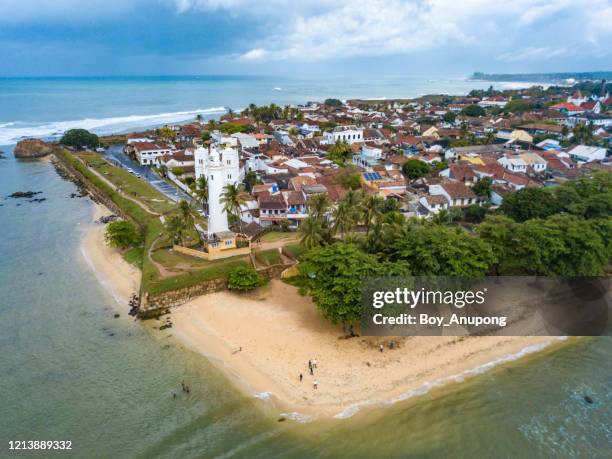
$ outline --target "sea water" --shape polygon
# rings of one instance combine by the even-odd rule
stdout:
[[[11,147],[0,147],[8,155],[0,163],[0,457],[10,457],[5,449],[9,440],[70,440],[74,449],[57,457],[177,458],[226,457],[264,458],[511,457],[608,457],[612,440],[612,343],[609,337],[572,340],[557,350],[528,356],[438,388],[434,382],[381,408],[356,407],[336,419],[310,420],[297,413],[286,414],[287,421],[281,423],[269,397],[251,397],[238,392],[205,358],[181,347],[167,332],[158,331],[156,321],[138,322],[127,316],[127,305],[120,305],[100,286],[78,248],[86,227],[91,221],[92,205],[88,198],[70,198],[76,187],[59,177],[49,162],[14,160]],[[140,104],[111,107],[103,102],[94,85],[80,79],[74,83],[60,81],[57,87],[37,80],[25,82],[23,103],[17,104],[17,84],[9,94],[0,91],[0,100],[13,100],[13,112],[0,102],[0,119],[33,123],[173,112],[224,104],[225,97],[179,103],[168,95],[148,92],[153,106],[146,110]],[[111,101],[119,93],[139,93],[138,84],[129,91],[120,82],[101,83]],[[7,197],[11,192],[42,191],[43,203]],[[363,96],[399,96],[400,89],[364,88]],[[188,396],[179,389],[183,380],[191,387]],[[172,88],[198,83],[171,81]],[[59,105],[56,110],[44,105],[54,99]],[[18,457],[42,457],[23,453]],[[336,95],[331,91],[315,95]]]
[[[339,77],[300,79],[281,77],[253,76],[191,76],[187,77],[154,77],[0,78],[0,145],[13,143],[24,137],[56,138],[69,128],[85,128],[100,134],[120,133],[127,130],[193,120],[198,113],[206,119],[220,116],[229,108],[237,112],[251,104],[300,104],[310,101],[322,101],[326,98],[405,98],[434,93],[465,94],[475,88],[486,88],[491,84],[498,88],[513,87],[511,83],[471,81],[462,76],[435,78],[424,76],[394,76],[375,78]]]

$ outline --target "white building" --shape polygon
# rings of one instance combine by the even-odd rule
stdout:
[[[382,149],[374,147],[370,147],[366,145],[363,145],[359,154],[353,156],[353,164],[367,170],[371,169],[374,166],[379,164],[382,157]]]
[[[482,101],[478,102],[478,105],[484,108],[492,107],[496,107],[503,108],[507,105],[509,101],[508,98],[501,96],[491,96],[489,97],[485,97]]]
[[[521,154],[520,153],[520,158],[530,167],[536,172],[541,172],[547,169],[547,162],[541,157],[535,153],[531,152],[526,152]]]
[[[221,201],[227,182],[227,173],[226,168],[219,153],[216,148],[211,148],[210,152],[206,152],[206,156],[204,160],[206,166],[204,170],[208,186],[208,208],[209,212],[208,223],[208,235],[209,239],[213,239],[216,234],[229,232],[227,213]]]
[[[126,151],[131,148],[136,158],[141,165],[154,165],[158,164],[158,158],[164,155],[170,155],[173,149],[172,147],[166,144],[139,141],[130,143],[126,146]]]
[[[598,160],[604,160],[606,157],[606,149],[599,147],[583,145],[579,145],[568,151],[570,158],[582,162],[590,162]]]
[[[363,129],[352,126],[337,126],[330,132],[324,132],[324,139],[326,144],[335,144],[337,141],[346,142],[349,144],[360,142],[363,142]]]
[[[517,156],[503,156],[497,160],[504,168],[513,172],[526,172],[527,168],[527,164],[521,157]]]
[[[204,147],[197,148],[194,153],[195,161],[195,170],[196,180],[203,175],[208,177],[210,167],[211,169],[213,159],[218,157],[223,167],[223,187],[229,184],[233,185],[242,182],[244,175],[244,170],[240,168],[239,159],[239,154],[237,150],[232,148],[226,148],[220,149],[215,145],[211,145],[210,150]]]

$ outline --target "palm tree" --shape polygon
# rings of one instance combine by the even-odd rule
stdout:
[[[331,202],[328,195],[324,193],[320,193],[309,198],[308,203],[309,212],[312,217],[316,219],[321,220],[325,218],[325,216],[329,209]]]
[[[241,211],[241,207],[246,201],[246,195],[242,185],[236,185],[230,184],[225,187],[225,191],[220,199],[220,203],[224,206],[224,210],[229,213],[237,216],[241,233],[243,233],[242,226]]]
[[[208,186],[206,178],[203,174],[196,180],[195,185],[194,194],[197,201],[205,212],[207,211],[208,191]]]
[[[353,230],[355,225],[354,214],[353,210],[348,206],[346,202],[340,202],[337,207],[333,210],[332,214],[333,218],[333,233],[338,234],[342,237],[346,237]]]
[[[198,113],[197,115],[196,113],[196,121],[199,123],[201,123],[203,119],[203,118],[202,114]]]
[[[384,202],[382,198],[376,195],[372,195],[367,197],[363,203],[363,209],[364,223],[366,227],[366,235],[368,235],[372,226],[378,222],[381,218],[383,214],[382,209]]]
[[[185,223],[179,215],[175,215],[167,220],[165,225],[168,233],[170,234],[173,244],[182,244],[186,227]]]
[[[302,222],[299,229],[301,236],[300,243],[307,249],[311,249],[322,245],[325,241],[325,229],[322,225],[321,221],[311,216],[305,218]]]
[[[184,223],[187,228],[191,228],[195,223],[193,214],[193,210],[189,203],[185,200],[181,200],[179,204],[180,216]]]
[[[158,169],[159,169],[160,174],[164,177],[166,177],[167,176],[168,168],[165,164],[161,164]]]

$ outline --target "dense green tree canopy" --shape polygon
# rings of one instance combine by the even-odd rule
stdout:
[[[71,129],[66,131],[60,140],[60,144],[73,147],[79,149],[86,147],[91,148],[96,148],[101,144],[97,135],[88,131],[84,129]]]
[[[339,165],[345,165],[352,155],[352,151],[350,146],[347,142],[338,140],[335,144],[330,147],[327,153],[327,158]]]
[[[306,287],[317,306],[326,318],[335,324],[349,324],[358,321],[362,312],[361,301],[362,279],[369,276],[379,276],[389,274],[397,275],[408,274],[408,271],[403,264],[394,267],[388,264],[378,262],[376,257],[363,252],[355,245],[341,242],[312,250],[305,255],[300,265],[300,271]]]
[[[136,227],[131,222],[121,220],[112,222],[106,227],[105,238],[108,244],[121,249],[125,249],[138,246],[142,243],[142,236]]]
[[[553,192],[547,188],[525,188],[516,192],[506,195],[500,207],[501,212],[515,220],[520,222],[535,218],[544,218],[559,212],[562,209]]]
[[[493,249],[488,243],[462,229],[432,224],[407,224],[402,232],[385,251],[388,258],[392,261],[403,261],[408,263],[414,275],[462,276],[467,277],[477,277],[485,275],[495,261]]]
[[[476,182],[473,186],[472,189],[476,195],[485,197],[489,198],[491,195],[492,180],[488,177],[484,177]]]
[[[333,98],[329,98],[324,101],[325,106],[326,105],[329,106],[340,107],[343,105],[341,100]]]
[[[484,116],[486,113],[485,109],[481,107],[478,105],[470,105],[462,109],[461,114],[465,115],[466,116],[477,117]]]
[[[405,175],[412,179],[417,179],[427,174],[431,170],[428,164],[424,162],[417,159],[410,159],[401,167]]]

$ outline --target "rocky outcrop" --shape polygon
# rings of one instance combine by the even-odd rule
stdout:
[[[35,158],[41,158],[53,153],[53,146],[41,140],[37,139],[26,139],[18,142],[14,149],[14,154],[15,158],[22,158],[26,159]]]

